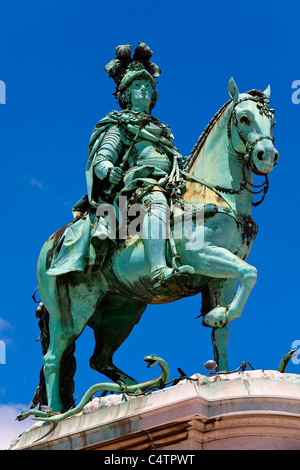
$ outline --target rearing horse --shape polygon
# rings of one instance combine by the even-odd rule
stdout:
[[[40,384],[32,403],[32,407],[38,403],[47,404],[54,411],[60,411],[73,405],[74,345],[87,324],[95,331],[95,349],[90,362],[91,367],[105,375],[113,381],[129,385],[138,383],[112,363],[113,354],[125,340],[149,304],[172,302],[184,297],[202,293],[202,308],[203,324],[212,328],[212,339],[218,370],[228,370],[227,352],[228,324],[240,316],[257,277],[257,269],[246,262],[258,229],[251,216],[254,193],[262,192],[264,196],[268,187],[267,175],[277,162],[278,155],[273,142],[274,111],[269,109],[270,87],[263,92],[255,90],[240,95],[233,78],[229,83],[228,91],[231,98],[216,114],[200,137],[186,163],[182,175],[186,181],[186,188],[180,202],[183,209],[186,203],[192,208],[203,207],[204,223],[194,225],[194,230],[187,236],[176,239],[175,230],[179,210],[175,211],[171,231],[181,263],[194,267],[195,273],[187,276],[186,283],[181,279],[166,287],[163,293],[158,294],[151,283],[150,270],[141,239],[137,236],[129,237],[108,257],[101,270],[88,274],[74,272],[51,278],[46,274],[54,250],[64,231],[63,227],[48,239],[39,256],[37,273],[39,294],[42,300],[40,311],[42,330],[44,358]],[[253,184],[253,173],[265,176],[266,180],[259,190]],[[172,254],[168,247],[167,260],[171,264]]]

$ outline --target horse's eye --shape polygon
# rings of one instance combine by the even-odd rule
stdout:
[[[247,116],[243,115],[242,117],[241,115],[240,122],[240,123],[245,125],[250,126],[251,123],[249,118]]]

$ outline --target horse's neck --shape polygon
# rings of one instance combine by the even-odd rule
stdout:
[[[231,189],[238,190],[243,180],[243,162],[241,158],[237,156],[233,149],[227,134],[227,126],[229,115],[228,107],[224,113],[215,124],[189,172],[192,175],[211,185]],[[185,199],[192,203],[208,203],[212,202],[222,206],[228,206],[240,213],[244,215],[250,215],[252,207],[252,194],[244,189],[240,194],[229,194],[225,192],[218,191],[216,192],[198,183],[187,183],[187,191]],[[245,168],[246,175],[249,182],[252,183],[254,174]]]

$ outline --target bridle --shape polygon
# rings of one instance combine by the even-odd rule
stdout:
[[[250,169],[251,165],[253,165],[252,160],[252,153],[257,143],[265,139],[270,140],[274,145],[274,138],[267,135],[262,135],[253,140],[249,140],[240,129],[238,125],[238,120],[236,114],[236,107],[242,102],[248,101],[250,100],[256,102],[260,114],[264,114],[269,119],[273,118],[274,110],[269,108],[269,99],[265,94],[263,97],[251,96],[237,100],[233,105],[229,118],[227,126],[227,132],[233,151],[238,155],[242,157],[244,163],[242,168],[243,174],[243,180],[238,190],[231,190],[230,193],[235,194],[239,193],[244,189],[253,194],[259,194],[263,192],[262,199],[252,204],[253,206],[257,206],[262,203],[269,188],[269,183],[268,176],[261,173],[255,168],[252,167],[252,171],[259,175],[266,177],[264,183],[260,185],[255,185],[248,180],[246,176],[245,169],[246,168]],[[232,124],[235,128],[241,141],[244,145],[246,150],[245,154],[235,149],[232,140]],[[219,188],[219,190],[226,192],[226,188]],[[262,188],[259,190],[254,192],[253,188]]]
[[[258,142],[265,139],[271,140],[274,145],[274,138],[267,135],[263,135],[253,140],[249,140],[242,132],[238,125],[238,120],[236,114],[236,107],[242,102],[250,100],[256,102],[260,114],[265,114],[267,118],[272,118],[274,114],[274,110],[269,108],[269,98],[265,95],[261,96],[250,96],[237,100],[233,105],[229,118],[227,126],[227,132],[233,151],[239,156],[243,158],[243,164],[242,169],[243,179],[238,189],[228,188],[217,185],[213,185],[201,180],[193,175],[191,175],[185,171],[181,170],[181,172],[186,178],[191,179],[208,187],[217,193],[232,194],[240,194],[244,189],[253,194],[258,194],[263,193],[261,200],[251,203],[255,207],[261,204],[265,198],[267,192],[269,188],[269,183],[268,176],[259,172],[255,167],[255,172],[253,168],[251,168],[252,162],[252,154],[255,147]],[[254,172],[259,175],[265,176],[265,181],[260,185],[255,185],[247,179],[245,168],[250,169]],[[245,154],[235,149],[232,140],[232,127],[233,125],[236,129],[240,139],[244,145],[246,150]]]

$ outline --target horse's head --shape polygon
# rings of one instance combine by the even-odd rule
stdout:
[[[228,123],[228,134],[234,151],[239,155],[246,159],[245,161],[255,174],[261,175],[265,175],[271,172],[276,164],[279,156],[278,151],[274,148],[273,129],[275,123],[274,110],[269,109],[270,91],[269,85],[264,92],[256,90],[249,91],[248,93],[240,94],[237,85],[231,77],[228,88],[228,92],[232,100],[229,110],[230,115]]]

